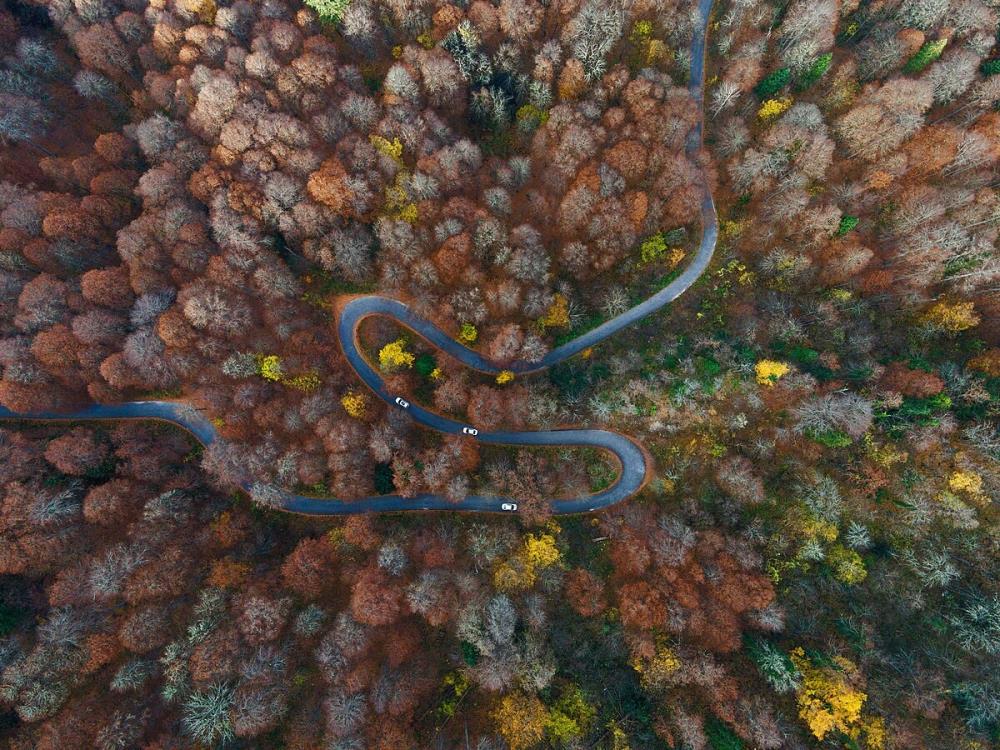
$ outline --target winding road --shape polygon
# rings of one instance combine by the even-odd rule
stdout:
[[[589,429],[561,429],[535,432],[480,432],[476,438],[483,444],[530,446],[576,446],[598,448],[614,454],[619,465],[618,480],[599,493],[549,500],[553,514],[581,513],[601,509],[626,499],[642,489],[650,475],[651,458],[633,439],[612,431]],[[495,375],[502,369],[476,352],[465,347],[399,301],[378,295],[352,298],[341,306],[337,324],[339,339],[346,358],[366,385],[392,408],[399,408],[380,375],[361,354],[357,336],[361,321],[372,316],[388,316],[469,367]],[[604,340],[642,318],[666,306],[688,289],[708,269],[717,243],[718,227],[713,197],[704,181],[701,209],[703,232],[700,244],[690,264],[669,285],[631,309],[552,351],[537,362],[516,362],[506,368],[521,374],[536,373],[567,359]],[[449,510],[501,512],[504,504],[517,503],[515,498],[472,495],[456,503],[438,495],[420,494],[413,497],[385,495],[347,501],[331,498],[306,497],[283,491],[278,508],[293,513],[323,516],[378,512]],[[118,404],[96,404],[68,413],[46,412],[18,413],[0,406],[1,420],[59,421],[140,419],[170,422],[188,431],[206,447],[220,439],[214,425],[188,404],[170,401],[137,401]],[[700,23],[693,32],[689,89],[694,101],[703,102],[706,35],[713,0],[698,0]],[[409,405],[407,412],[418,424],[445,433],[460,434],[465,425],[415,405]],[[692,157],[701,149],[703,133],[703,105],[698,122],[688,135],[687,150]],[[251,481],[243,482],[244,489],[251,490]]]

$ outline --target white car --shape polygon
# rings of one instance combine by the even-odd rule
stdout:
[[[468,435],[473,436],[477,436],[480,432],[476,429],[471,427],[462,427],[462,433]]]
[[[518,507],[516,503],[505,503],[507,502],[501,504],[501,510],[504,511],[512,512],[516,511]]]
[[[409,408],[410,405],[409,402],[400,397],[395,397],[395,403],[402,408],[405,409]]]

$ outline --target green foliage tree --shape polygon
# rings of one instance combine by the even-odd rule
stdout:
[[[778,647],[766,639],[747,636],[744,640],[744,648],[747,655],[754,663],[762,675],[775,690],[780,693],[789,692],[798,688],[801,682],[801,675],[789,657]]]
[[[754,91],[759,99],[764,100],[771,98],[782,89],[787,86],[791,79],[791,71],[787,66],[776,70],[769,74],[755,86]]]
[[[846,215],[841,218],[841,220],[836,235],[839,236],[843,236],[856,228],[859,222],[859,218],[854,216]]]
[[[375,489],[378,494],[388,494],[394,492],[393,472],[390,463],[376,463],[374,471],[374,482]]]
[[[741,739],[722,722],[712,715],[705,724],[705,732],[712,750],[744,750],[745,746]]]
[[[840,448],[849,446],[853,442],[850,436],[842,430],[832,429],[826,430],[806,430],[806,436],[825,447],[832,448]]]
[[[345,13],[350,4],[350,0],[304,0],[305,4],[316,12],[322,22],[326,23],[339,24],[342,20]]]
[[[990,60],[985,61],[981,64],[980,71],[986,78],[994,75],[1000,74],[1000,58],[995,58]]]
[[[826,73],[829,69],[831,65],[833,57],[833,53],[827,53],[818,57],[798,79],[796,84],[796,88],[801,91],[809,88],[817,83]]]
[[[904,72],[911,74],[916,74],[920,72],[933,62],[939,58],[947,45],[948,40],[945,38],[926,42],[916,54],[911,57],[904,67]]]
[[[226,743],[234,737],[233,728],[230,713],[234,700],[234,688],[226,683],[218,683],[201,692],[192,693],[185,702],[182,722],[186,732],[199,743],[210,746],[220,743]]]
[[[435,358],[429,353],[421,353],[416,358],[414,364],[414,368],[417,373],[424,378],[428,378],[437,366]]]
[[[579,687],[574,685],[566,688],[556,703],[550,707],[549,717],[546,723],[546,734],[555,744],[566,745],[585,734],[591,726],[596,715],[595,708],[589,703]]]
[[[950,691],[952,697],[964,714],[966,724],[974,731],[981,732],[989,731],[995,736],[1000,733],[1000,700],[995,689],[990,684],[972,681],[965,681],[953,685]]]

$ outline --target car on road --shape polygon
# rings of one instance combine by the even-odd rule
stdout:
[[[399,406],[404,409],[408,409],[410,405],[409,402],[400,397],[395,397],[395,403]]]
[[[511,512],[516,511],[518,507],[516,503],[505,503],[507,502],[501,504],[501,510]]]
[[[462,428],[462,433],[468,435],[472,436],[476,436],[480,433],[477,429],[467,426]]]

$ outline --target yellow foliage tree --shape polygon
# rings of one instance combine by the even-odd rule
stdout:
[[[282,382],[283,384],[294,389],[308,393],[315,391],[321,384],[322,381],[317,373],[310,371],[286,378]]]
[[[982,491],[983,481],[981,476],[977,473],[973,471],[957,470],[949,478],[949,487],[954,491],[977,495]]]
[[[559,699],[548,708],[549,715],[546,727],[546,735],[550,742],[560,747],[571,744],[589,730],[596,715],[596,710],[587,700],[580,688],[576,686],[570,686],[564,689]]]
[[[666,687],[672,677],[681,667],[681,662],[675,652],[666,642],[658,641],[653,657],[647,659],[639,658],[632,662],[632,666],[640,676],[640,681],[645,687],[655,689]]]
[[[568,302],[567,298],[561,294],[556,294],[550,306],[541,321],[543,326],[548,327],[569,327],[570,321]]]
[[[561,556],[554,536],[546,533],[542,533],[535,535],[529,535],[524,539],[523,553],[525,559],[532,567],[547,567],[554,564],[560,560]]]
[[[478,330],[474,324],[466,322],[462,324],[459,334],[459,340],[467,344],[474,343],[478,337]]]
[[[974,511],[958,495],[946,490],[939,493],[934,497],[936,501],[951,514],[957,517],[963,517],[969,515],[974,515]],[[982,496],[975,495],[971,497],[977,501],[981,501]]]
[[[520,694],[510,694],[502,698],[493,712],[492,717],[496,723],[497,731],[503,736],[511,750],[526,750],[536,745],[542,741],[548,719],[548,711],[537,697]]]
[[[339,400],[348,415],[354,418],[361,419],[365,417],[368,403],[365,394],[353,391],[349,391]]]
[[[277,355],[260,355],[258,359],[259,372],[262,377],[267,380],[276,382],[281,380],[284,375],[280,359]]]
[[[721,237],[727,239],[734,239],[740,236],[745,228],[746,223],[728,219],[721,220],[719,229]]]
[[[833,569],[834,577],[838,580],[848,585],[854,585],[863,581],[867,576],[867,570],[863,560],[856,551],[837,544],[832,547],[827,555],[827,559]]]
[[[526,536],[521,546],[514,555],[498,564],[494,571],[494,584],[498,590],[514,591],[528,589],[537,581],[537,571],[555,564],[561,559],[561,554],[557,546],[555,536],[545,532],[537,534],[530,534]]]
[[[256,357],[259,375],[270,382],[279,382],[286,386],[305,392],[311,392],[317,389],[321,383],[321,379],[317,373],[309,371],[295,375],[287,375],[279,356],[258,354]]]
[[[633,62],[639,67],[650,67],[669,58],[669,50],[664,42],[653,37],[653,24],[649,21],[643,20],[637,22],[629,35],[629,41],[634,45],[636,52]]]
[[[630,746],[627,735],[621,727],[615,720],[611,720],[607,726],[609,734],[609,739],[608,750],[630,750]]]
[[[411,173],[405,170],[400,170],[397,174],[394,183],[386,186],[384,193],[385,197],[383,208],[383,214],[414,224],[419,218],[419,210],[416,204],[411,199],[407,189],[407,181]]]
[[[530,588],[537,579],[536,569],[526,564],[522,556],[516,555],[508,559],[500,562],[494,570],[494,586],[501,591],[518,591]]]
[[[415,356],[411,353],[406,351],[406,343],[403,339],[399,339],[384,346],[379,352],[379,361],[381,369],[385,372],[392,372],[404,368],[411,368],[415,360]]]
[[[499,385],[504,385],[511,382],[516,378],[513,372],[509,370],[502,370],[496,377],[495,382]]]
[[[772,386],[779,379],[785,375],[790,371],[789,365],[783,362],[765,359],[756,363],[755,368],[755,372],[757,383],[761,385]]]
[[[792,106],[793,102],[792,98],[783,98],[779,99],[769,99],[762,104],[758,111],[758,118],[764,121],[769,121],[775,119],[786,111]]]
[[[371,143],[377,151],[391,158],[398,164],[402,164],[402,159],[403,145],[399,138],[395,138],[391,141],[379,135],[371,135],[369,138]]]
[[[217,9],[215,0],[184,0],[183,7],[189,12],[197,16],[200,21],[207,24],[213,24]]]
[[[956,333],[974,327],[980,323],[980,317],[974,308],[974,302],[951,302],[943,300],[934,304],[923,313],[920,320],[934,330],[949,333]]]
[[[847,659],[837,656],[833,660],[838,668],[813,666],[801,647],[793,650],[790,655],[792,662],[802,675],[802,683],[798,693],[799,716],[804,720],[812,733],[818,740],[823,740],[832,730],[850,736],[857,736],[862,728],[861,711],[867,697],[865,693],[854,688],[850,682],[858,676],[857,667]]]
[[[790,510],[788,518],[792,528],[799,531],[805,538],[818,540],[829,543],[837,539],[839,532],[835,524],[817,518],[807,513],[794,510]]]
[[[866,744],[868,750],[883,750],[885,746],[886,736],[885,721],[880,717],[872,717],[864,723],[864,729]]]

